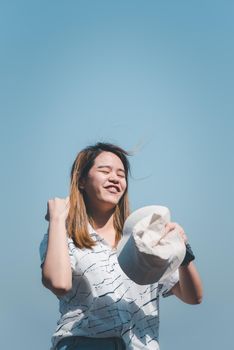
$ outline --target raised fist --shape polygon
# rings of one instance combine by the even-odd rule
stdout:
[[[45,218],[47,221],[51,221],[55,219],[62,219],[65,221],[67,217],[69,210],[70,206],[69,197],[64,198],[60,198],[56,197],[53,199],[49,199],[47,203],[47,212],[45,216]]]

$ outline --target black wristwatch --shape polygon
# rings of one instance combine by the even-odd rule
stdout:
[[[181,264],[180,266],[185,266],[189,264],[189,263],[195,259],[195,256],[193,252],[189,243],[184,244],[186,245],[186,253],[184,259]]]

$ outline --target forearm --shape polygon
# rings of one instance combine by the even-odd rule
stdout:
[[[179,267],[179,282],[173,293],[179,297],[180,299],[189,304],[200,304],[202,300],[202,293],[203,295],[202,287],[202,283],[199,275],[193,262],[190,262],[188,265]]]
[[[68,249],[67,244],[65,221],[64,219],[57,218],[52,220],[49,224],[48,235],[48,244],[46,256],[43,266],[42,271],[42,277],[44,285],[52,290],[62,291],[66,291],[71,288],[72,276],[71,267]]]

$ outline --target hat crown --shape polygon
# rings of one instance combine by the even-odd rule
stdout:
[[[129,216],[125,222],[123,230],[123,236],[117,247],[117,255],[120,266],[127,276],[135,282],[144,285],[158,282],[161,278],[169,275],[177,269],[185,256],[185,245],[177,229],[172,230],[168,234],[165,230],[165,224],[171,221],[169,208],[162,206],[153,205],[140,208],[135,211]]]

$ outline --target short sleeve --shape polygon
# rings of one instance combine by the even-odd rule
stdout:
[[[48,233],[44,234],[44,235],[39,247],[39,251],[41,263],[40,267],[42,267],[43,264],[46,256],[48,241]]]
[[[169,296],[173,294],[172,293],[171,290],[174,285],[179,281],[179,273],[178,268],[177,270],[164,280],[163,281],[159,283],[161,287],[160,293],[164,298]]]
[[[47,250],[48,242],[48,233],[47,233],[44,235],[39,247],[39,251],[41,263],[40,267],[42,267],[43,264],[45,260]],[[74,252],[76,248],[74,244],[72,239],[67,236],[68,249],[71,265],[73,271],[75,270],[76,262],[74,254]]]

